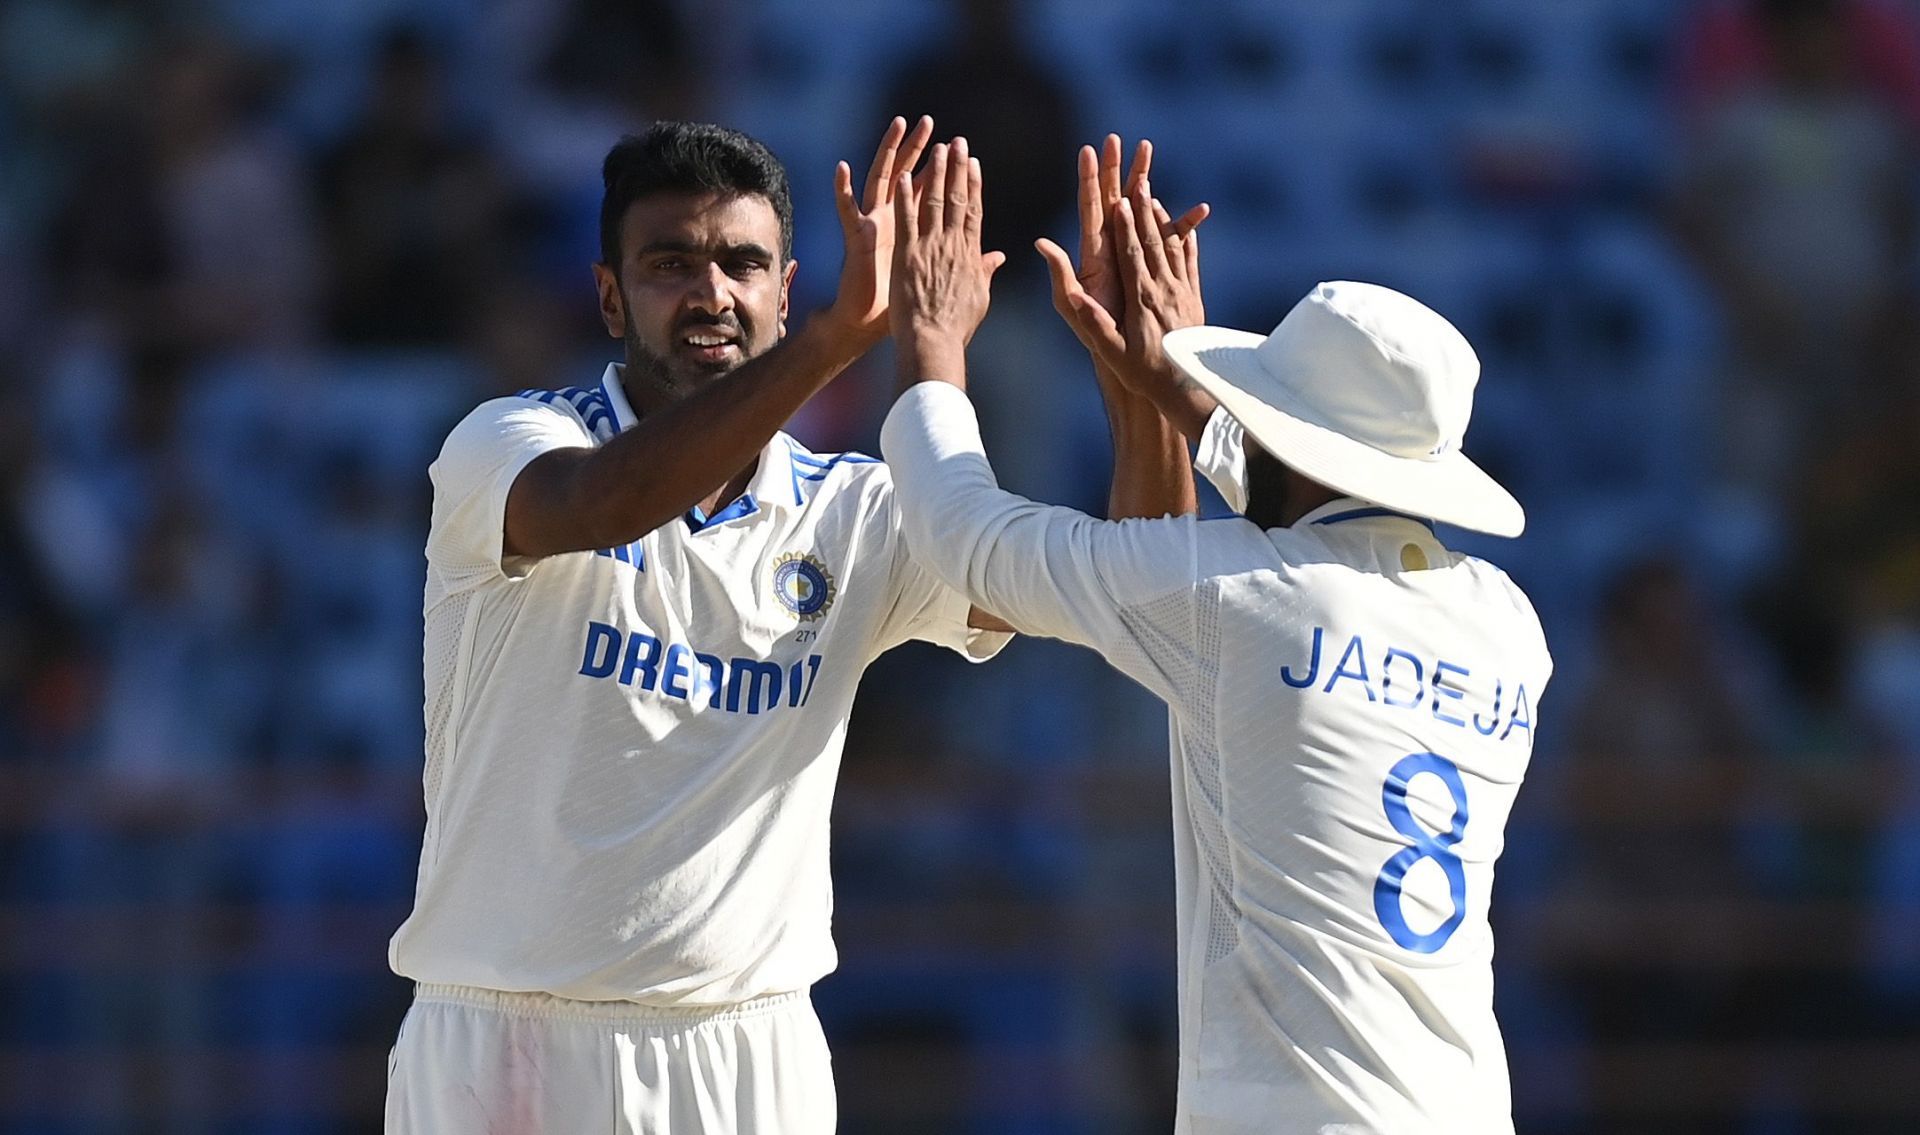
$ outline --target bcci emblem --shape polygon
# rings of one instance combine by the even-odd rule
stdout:
[[[774,561],[772,579],[773,590],[780,603],[804,621],[814,621],[824,617],[836,594],[834,580],[822,562],[813,556],[800,553],[788,553]]]

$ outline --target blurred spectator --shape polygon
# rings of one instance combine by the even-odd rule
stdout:
[[[69,309],[111,319],[129,355],[168,376],[209,351],[247,347],[285,347],[306,341],[312,328],[317,266],[309,205],[297,155],[252,120],[249,64],[217,38],[198,37],[157,47],[133,83],[120,92],[121,104],[91,139],[93,151],[78,170],[48,263]]]
[[[887,87],[877,117],[932,115],[939,137],[964,136],[982,164],[989,203],[983,222],[983,247],[1004,251],[1010,259],[1000,278],[1042,278],[1041,262],[1031,249],[1034,239],[1055,231],[1055,222],[1068,214],[1073,202],[1074,152],[1082,143],[1072,91],[1061,81],[1059,71],[1040,62],[1022,35],[1022,8],[1012,0],[951,0],[959,27],[898,68]]]
[[[1665,804],[1681,809],[1709,794],[1738,805],[1749,778],[1771,743],[1774,727],[1755,688],[1757,677],[1746,673],[1680,566],[1660,558],[1631,567],[1615,578],[1602,602],[1595,676],[1570,714],[1569,802],[1602,808],[1638,800],[1658,827],[1633,839],[1591,848],[1574,858],[1579,887],[1587,892],[1637,898],[1714,894],[1740,875],[1732,842],[1700,847],[1697,825],[1675,824],[1658,814]]]
[[[610,98],[629,112],[634,130],[650,119],[697,119],[708,95],[703,86],[711,77],[704,65],[703,36],[696,35],[676,0],[574,0],[543,67],[543,77],[548,87],[578,102]],[[703,18],[713,16],[711,9],[695,8]]]
[[[455,342],[472,330],[476,300],[490,288],[505,259],[499,242],[506,193],[489,153],[449,122],[441,62],[420,34],[406,29],[392,31],[381,47],[365,115],[320,164],[318,178],[332,263],[327,300],[329,330],[338,341],[351,345],[415,345]]]
[[[1834,0],[1814,4],[1743,0],[1710,0],[1700,6],[1682,34],[1681,94],[1690,112],[1709,111],[1724,99],[1760,82],[1781,63],[1776,31],[1768,26],[1777,13],[1799,10],[1828,13],[1851,74],[1876,99],[1895,109],[1909,128],[1920,133],[1920,25],[1911,6],[1894,0]]]
[[[1902,122],[1903,107],[1883,90],[1866,83],[1855,49],[1857,6],[1844,0],[1756,0],[1742,13],[1759,49],[1750,71],[1734,70],[1708,84],[1714,95],[1695,117],[1676,207],[1678,234],[1720,296],[1728,322],[1730,350],[1720,411],[1722,472],[1733,486],[1765,497],[1785,487],[1811,446],[1844,424],[1869,391],[1899,365],[1900,325],[1915,303],[1909,280],[1914,258],[1913,136]],[[1911,29],[1880,28],[1892,45]]]

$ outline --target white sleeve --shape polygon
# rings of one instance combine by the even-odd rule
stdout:
[[[1248,495],[1243,427],[1223,409],[1217,407],[1206,423],[1195,453],[1194,466],[1214,487],[1228,506],[1236,512],[1245,513]]]
[[[908,546],[933,574],[980,606],[1025,632],[1090,646],[1162,697],[1172,698],[1175,685],[1148,656],[1126,611],[1154,600],[1192,600],[1197,576],[1197,519],[1192,516],[1153,520],[1101,521],[1069,508],[1042,505],[1000,490],[982,448],[973,407],[963,392],[945,383],[924,382],[900,397],[883,426],[882,449],[891,467]]]
[[[997,655],[1013,637],[1010,633],[986,631],[967,625],[974,605],[964,594],[946,584],[911,553],[901,523],[897,495],[888,494],[888,518],[892,531],[893,554],[891,580],[893,603],[877,634],[878,653],[909,640],[924,641],[956,651],[972,662],[983,662]]]
[[[429,565],[441,573],[451,590],[490,579],[524,577],[534,560],[503,556],[505,507],[509,491],[521,471],[535,458],[554,449],[592,447],[593,437],[582,424],[562,410],[526,399],[500,398],[481,404],[454,427],[429,471],[435,494],[426,551]]]

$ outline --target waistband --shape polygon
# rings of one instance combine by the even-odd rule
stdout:
[[[809,1002],[806,989],[782,993],[726,1005],[657,1006],[625,1001],[582,1001],[539,992],[510,992],[454,985],[420,983],[416,985],[415,1003],[453,1004],[519,1017],[622,1023],[657,1026],[683,1026],[715,1021],[737,1020],[773,1013]]]

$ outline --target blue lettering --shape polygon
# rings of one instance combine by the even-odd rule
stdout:
[[[640,685],[645,691],[654,689],[657,681],[658,661],[661,643],[656,637],[635,631],[629,637],[619,679],[621,685],[633,685],[636,671],[644,675]]]
[[[1464,700],[1464,690],[1445,684],[1446,674],[1450,672],[1466,678],[1470,673],[1468,669],[1443,661],[1437,661],[1435,669],[1433,714],[1436,719],[1449,724],[1464,727],[1467,723],[1465,719],[1451,716],[1443,711],[1441,699],[1442,695],[1455,700]]]
[[[1389,648],[1382,666],[1383,677],[1381,692],[1384,703],[1389,706],[1399,708],[1413,708],[1418,706],[1425,697],[1423,664],[1417,656],[1397,648]],[[1392,679],[1391,672],[1392,662],[1397,658],[1405,659],[1413,665],[1413,698],[1409,701],[1396,701],[1391,696]]]
[[[814,653],[807,658],[808,668],[806,691],[801,700],[801,705],[805,706],[810,698],[813,685],[821,666],[822,656]]]
[[[1527,729],[1531,741],[1531,720],[1524,685],[1517,687],[1513,715],[1505,731],[1502,732],[1500,740],[1504,741],[1516,727]]]
[[[676,643],[669,646],[666,656],[664,678],[661,684],[661,691],[667,696],[685,700],[689,697],[685,679],[690,676],[689,661],[692,651],[684,645]]]
[[[701,669],[695,680],[692,698],[697,700],[702,688],[710,688],[711,692],[708,703],[710,708],[720,709],[724,677],[724,664],[718,657],[703,653],[697,653],[694,658]]]
[[[732,712],[739,712],[741,708],[741,694],[744,686],[747,694],[746,712],[753,715],[760,712],[763,687],[765,691],[765,703],[770,709],[778,703],[781,691],[783,668],[776,662],[736,658],[731,661],[726,709]]]
[[[611,626],[600,622],[589,622],[582,666],[578,674],[592,678],[604,678],[612,673],[619,649],[621,633]],[[596,653],[602,646],[604,650],[596,662]]]
[[[1485,736],[1491,736],[1498,727],[1499,723],[1499,715],[1502,702],[1503,690],[1502,683],[1497,679],[1491,716],[1483,727],[1480,715],[1476,712],[1472,718],[1473,725],[1477,732]]]
[[[1375,692],[1371,685],[1364,657],[1364,649],[1361,637],[1355,634],[1351,639],[1342,656],[1339,663],[1322,691],[1331,693],[1338,681],[1344,678],[1354,679],[1361,682],[1370,703],[1378,700]],[[1353,670],[1348,668],[1349,659],[1357,662],[1359,669]]]
[[[804,658],[796,661],[790,667],[787,680],[788,686],[788,707],[796,707],[801,704],[804,691],[802,676],[805,663]]]
[[[1281,672],[1282,681],[1293,688],[1306,688],[1315,684],[1321,655],[1323,631],[1319,626],[1313,629],[1309,670],[1305,678],[1296,679],[1289,667],[1283,666]]]

